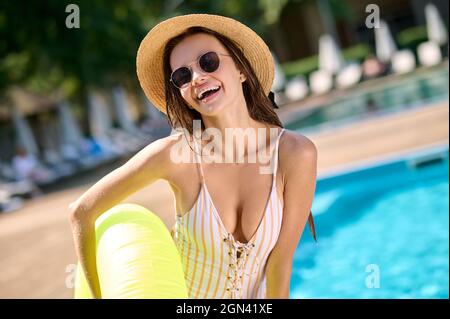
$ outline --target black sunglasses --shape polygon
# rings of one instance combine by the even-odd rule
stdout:
[[[200,56],[197,60],[198,65],[204,72],[211,73],[217,70],[220,64],[220,60],[219,55],[230,56],[225,54],[210,51]],[[180,89],[184,87],[191,82],[192,78],[192,70],[190,66],[183,66],[173,71],[170,77],[170,80],[174,86]]]

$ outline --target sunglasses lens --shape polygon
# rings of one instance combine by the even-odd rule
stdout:
[[[191,81],[191,71],[186,67],[182,67],[173,72],[172,77],[172,82],[179,88],[188,83]]]
[[[219,66],[219,56],[214,52],[209,52],[200,57],[199,63],[200,67],[206,72],[210,72],[209,73],[213,72],[217,70]]]

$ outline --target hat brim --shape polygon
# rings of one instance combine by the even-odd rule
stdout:
[[[163,62],[163,57],[164,49],[168,41],[186,31],[189,27],[198,26],[204,27],[217,32],[227,37],[236,43],[241,49],[244,55],[250,63],[257,77],[263,88],[266,95],[270,92],[274,77],[274,63],[273,58],[269,49],[263,40],[251,29],[245,25],[233,19],[223,16],[204,14],[189,14],[168,19],[158,24],[153,28],[149,32],[142,41],[138,50],[136,59],[137,75],[141,86],[145,94],[152,104],[162,112],[166,114]]]

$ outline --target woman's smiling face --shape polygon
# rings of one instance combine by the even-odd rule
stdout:
[[[225,56],[230,54],[220,42],[214,36],[204,33],[200,33],[189,36],[180,42],[173,50],[170,57],[170,65],[172,71],[184,66],[189,66],[192,72],[192,78],[189,84],[179,89],[182,96],[189,106],[196,110],[203,115],[210,116],[216,115],[228,105],[245,102],[242,86],[243,75],[236,66],[231,56]],[[211,51],[219,53],[220,64],[217,70],[211,73],[203,71],[199,66],[197,61],[200,56]],[[198,96],[205,88],[220,87],[218,91],[209,97],[202,100],[198,99]]]

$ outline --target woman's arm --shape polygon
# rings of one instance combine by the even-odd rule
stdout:
[[[309,215],[312,204],[315,191],[317,170],[317,151],[315,145],[307,138],[301,135],[295,134],[289,134],[285,139],[283,147],[283,153],[280,144],[280,162],[282,162],[284,175],[284,204],[282,225],[280,234],[277,242],[269,257],[266,270],[267,286],[267,298],[289,298],[290,283],[292,268],[293,257]]]
[[[69,217],[73,233],[74,244],[78,259],[82,267],[94,298],[101,298],[100,286],[99,285],[96,263],[95,238],[95,221],[100,215],[126,198],[133,193],[160,178],[164,178],[169,166],[168,163],[167,151],[171,138],[163,138],[152,143],[139,152],[127,162],[104,177],[91,187],[74,202],[69,205],[70,212]]]

